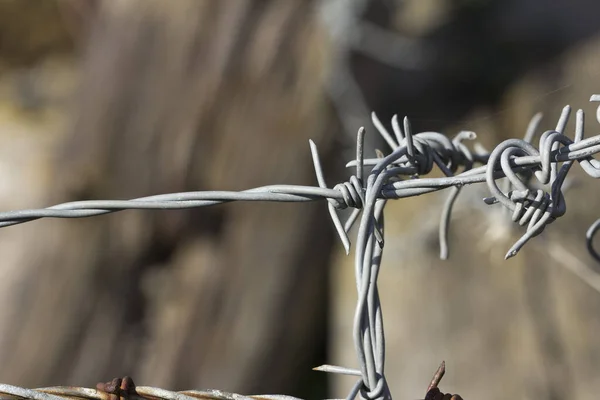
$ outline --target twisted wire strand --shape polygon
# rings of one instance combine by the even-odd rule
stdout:
[[[192,390],[176,392],[160,388],[145,386],[138,386],[133,393],[121,393],[117,395],[115,400],[120,398],[124,399],[139,400],[268,400],[301,400],[294,397],[285,395],[257,395],[247,396],[216,390]],[[73,400],[77,399],[86,400],[111,400],[111,394],[102,390],[89,388],[61,386],[33,389],[28,389],[10,385],[0,384],[0,400],[18,400],[22,399],[45,400]]]
[[[555,130],[546,131],[540,137],[537,149],[532,143],[541,118],[540,113],[533,117],[523,140],[512,138],[501,143],[490,153],[479,150],[471,151],[463,142],[477,138],[474,132],[462,131],[452,139],[438,132],[424,132],[413,134],[408,118],[404,118],[401,125],[396,115],[391,119],[392,135],[373,112],[372,119],[374,126],[392,151],[387,155],[376,150],[377,158],[364,159],[365,128],[360,128],[357,135],[356,158],[346,165],[355,169],[355,173],[346,181],[329,188],[324,177],[316,144],[309,141],[318,187],[291,185],[270,185],[242,191],[203,191],[163,194],[128,200],[95,200],[64,203],[47,208],[0,212],[0,228],[44,218],[76,218],[100,215],[130,209],[177,209],[208,206],[234,201],[258,201],[299,202],[327,200],[331,219],[347,253],[350,248],[349,230],[358,221],[355,257],[355,274],[358,297],[353,324],[353,336],[359,369],[328,365],[315,368],[320,371],[357,376],[358,380],[346,398],[353,399],[359,394],[364,399],[383,400],[392,398],[385,376],[385,340],[382,309],[377,287],[384,247],[384,222],[383,211],[388,200],[416,196],[450,188],[450,192],[441,214],[440,231],[440,257],[448,257],[447,237],[452,208],[463,186],[485,182],[492,195],[484,200],[489,205],[500,204],[512,213],[512,220],[527,228],[522,237],[510,248],[505,258],[513,257],[529,241],[566,212],[563,186],[568,173],[576,160],[587,175],[600,179],[600,162],[592,157],[600,151],[600,135],[584,138],[584,113],[579,109],[576,114],[574,140],[565,134],[571,111],[568,105],[563,109]],[[58,396],[92,398],[98,394],[91,389],[77,388],[52,388],[32,390],[0,384],[0,394],[43,400],[57,400]],[[241,399],[254,398],[293,399],[287,396],[269,396],[247,397],[216,391],[171,392],[156,388],[138,388],[133,396],[185,400],[189,398]],[[600,218],[586,233],[587,246],[593,256],[600,261],[599,253],[593,248],[593,238],[600,228]],[[343,223],[337,212],[347,208],[354,208],[348,219]],[[439,168],[445,176],[441,178],[423,178],[435,168]],[[496,181],[506,177],[508,185],[501,190]],[[444,396],[436,387],[429,398]],[[600,101],[600,95],[593,95],[590,101]],[[596,116],[600,124],[600,106]],[[365,177],[366,167],[372,168]]]

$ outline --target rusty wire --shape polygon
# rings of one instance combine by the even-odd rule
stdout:
[[[121,399],[140,400],[256,400],[300,400],[292,396],[280,395],[247,396],[215,390],[192,390],[176,392],[154,387],[135,386],[130,377],[126,377],[122,380],[119,378],[112,381],[127,382],[132,385],[125,389],[122,385],[98,384],[95,389],[79,387],[62,386],[33,389],[28,389],[4,384],[0,384],[0,400],[6,400],[33,399],[38,400],[113,400]]]
[[[384,374],[385,354],[385,340],[382,314],[377,285],[384,245],[384,224],[383,211],[387,200],[421,195],[448,188],[450,192],[441,215],[440,232],[440,256],[445,259],[448,255],[447,236],[452,207],[463,186],[478,183],[486,183],[492,195],[484,200],[489,205],[500,204],[512,212],[512,220],[527,227],[525,233],[508,251],[506,258],[513,257],[531,239],[542,232],[546,226],[565,213],[566,205],[562,190],[567,175],[575,160],[592,178],[600,178],[600,162],[592,157],[600,151],[600,135],[584,139],[584,113],[581,109],[576,112],[574,140],[565,134],[572,108],[565,106],[555,128],[540,135],[537,148],[532,145],[541,117],[537,115],[532,119],[524,139],[510,139],[501,143],[492,152],[472,151],[463,142],[477,138],[474,132],[462,131],[451,140],[441,133],[427,132],[413,134],[409,120],[405,118],[401,126],[396,115],[391,122],[393,136],[373,113],[372,118],[375,127],[392,150],[387,156],[378,151],[378,158],[365,159],[363,149],[365,128],[358,129],[356,159],[346,164],[357,171],[348,180],[329,189],[323,174],[316,145],[311,141],[310,145],[318,186],[272,185],[241,191],[203,191],[165,194],[128,200],[84,201],[65,203],[48,208],[0,212],[0,228],[47,217],[68,218],[88,217],[129,209],[177,209],[208,206],[234,201],[257,201],[300,202],[327,199],[331,218],[347,253],[350,249],[349,230],[359,220],[355,249],[355,273],[358,296],[353,328],[354,345],[357,355],[358,369],[326,365],[314,369],[322,371],[357,376],[357,381],[347,398],[352,399],[359,395],[366,399],[392,399]],[[246,399],[253,398],[294,399],[281,395],[248,397],[216,391],[197,391],[173,392],[157,388],[139,387],[133,391],[118,389],[118,385],[101,384],[97,389],[62,387],[33,390],[0,384],[0,397],[54,400],[69,398],[104,399],[108,392],[111,396],[156,399]],[[447,397],[436,388],[445,369],[442,364],[427,391],[428,398],[434,399]],[[591,226],[586,235],[588,249],[596,259],[600,260],[592,241],[600,226],[599,219]],[[446,176],[441,178],[420,178],[431,172],[436,165]],[[338,215],[338,210],[354,208],[344,224]],[[501,190],[496,182],[507,177],[508,186]],[[590,101],[600,101],[600,95],[593,95]],[[365,167],[372,167],[369,173],[365,176]],[[600,106],[596,118],[600,124]]]

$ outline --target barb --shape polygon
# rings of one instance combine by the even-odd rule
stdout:
[[[427,392],[430,392],[432,389],[437,388],[442,379],[445,374],[445,361],[442,361],[436,372],[433,377],[427,389]]]
[[[461,396],[457,394],[452,395],[442,393],[438,387],[440,382],[443,377],[445,373],[445,363],[443,360],[433,377],[427,389],[425,399],[423,400],[463,400]]]
[[[536,148],[532,143],[542,115],[535,115],[527,130],[524,140],[510,139],[501,143],[489,154],[480,149],[473,152],[462,142],[476,139],[475,132],[463,131],[451,139],[438,132],[413,133],[409,120],[404,118],[401,128],[397,115],[392,118],[392,136],[373,112],[372,119],[376,128],[391,149],[388,156],[377,150],[377,158],[365,159],[363,145],[366,131],[362,127],[357,134],[356,158],[346,165],[356,171],[347,181],[329,188],[324,177],[316,144],[309,141],[318,187],[291,185],[270,185],[238,192],[228,191],[205,191],[164,194],[128,200],[84,201],[65,203],[47,208],[4,212],[0,213],[0,228],[44,218],[76,218],[94,216],[130,209],[177,209],[208,206],[234,201],[300,202],[326,200],[332,221],[347,253],[350,248],[349,230],[359,220],[355,256],[355,274],[358,297],[353,326],[354,343],[358,361],[358,369],[327,365],[318,367],[319,371],[360,376],[347,398],[353,400],[359,393],[363,399],[392,399],[384,373],[385,357],[385,341],[382,312],[377,286],[384,246],[384,208],[387,201],[426,194],[449,188],[450,193],[441,215],[440,230],[441,259],[448,256],[447,238],[452,208],[463,186],[480,183],[488,186],[491,196],[483,200],[489,205],[500,204],[512,213],[512,220],[527,228],[522,237],[509,249],[506,258],[515,256],[525,244],[567,211],[562,189],[568,173],[576,160],[588,176],[600,179],[600,162],[592,157],[600,151],[600,135],[584,139],[584,114],[581,109],[576,112],[574,140],[565,134],[572,109],[568,106],[563,109],[555,129],[543,132]],[[247,399],[242,396],[215,391],[170,392],[161,389],[140,387],[133,389],[132,383],[124,379],[97,386],[100,392],[82,388],[51,388],[32,390],[0,384],[0,392],[17,397],[44,400],[55,400],[62,396],[87,398],[124,397],[174,399],[200,398],[221,399]],[[428,389],[428,398],[437,399],[445,396],[436,388],[445,370],[443,362]],[[600,261],[599,253],[593,248],[593,237],[600,229],[600,219],[586,232],[587,245],[592,255]],[[344,224],[341,220],[338,211],[347,208],[355,209]],[[422,178],[438,167],[445,176],[441,178]],[[507,178],[508,187],[501,190],[497,183],[500,178]],[[250,396],[253,398],[292,399],[286,396]],[[593,95],[590,101],[600,101],[600,95]],[[600,124],[600,106],[596,116]],[[365,167],[372,167],[366,176]]]

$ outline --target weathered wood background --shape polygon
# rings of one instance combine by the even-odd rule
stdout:
[[[599,132],[588,99],[600,82],[600,59],[596,3],[590,0],[477,2],[352,0],[175,0],[67,0],[45,1],[5,0],[0,3],[0,169],[1,209],[32,208],[70,200],[124,198],[185,190],[240,189],[274,183],[315,184],[307,143],[310,137],[318,143],[330,185],[346,176],[338,149],[351,152],[351,126],[369,122],[360,110],[376,109],[383,120],[395,113],[410,115],[417,130],[475,130],[488,149],[506,137],[522,136],[531,114],[546,111],[544,130],[553,127],[564,103],[587,109],[588,136]],[[310,398],[345,395],[352,382],[312,372],[310,368],[324,362],[355,366],[350,329],[356,295],[351,258],[342,257],[325,212],[325,204],[238,204],[186,211],[134,211],[82,220],[44,220],[0,230],[0,382],[25,386],[90,385],[129,373],[138,384],[178,389],[213,388],[244,393],[284,393]],[[515,259],[504,263],[503,254],[518,234],[500,211],[482,205],[485,187],[466,190],[459,202],[452,227],[451,260],[437,261],[437,225],[444,195],[434,195],[389,203],[385,257],[380,286],[387,330],[388,378],[395,398],[419,398],[440,360],[446,359],[448,371],[441,388],[472,398],[592,399],[599,388],[598,292],[591,288],[597,277],[586,272],[592,263],[583,246],[585,228],[597,218],[599,186],[577,170],[574,184],[567,196],[569,211]],[[395,34],[396,42],[362,40],[360,52],[346,42],[366,22]],[[338,78],[351,71],[362,99]],[[333,15],[339,26],[323,25],[336,1],[343,11]],[[390,60],[389,53],[403,51],[419,63]]]

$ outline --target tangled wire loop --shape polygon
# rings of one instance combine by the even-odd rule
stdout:
[[[590,156],[597,145],[594,137],[586,147],[582,147],[584,131],[584,114],[581,109],[576,113],[575,141],[563,134],[570,115],[570,106],[564,108],[555,130],[546,131],[541,136],[539,142],[539,151],[529,143],[540,121],[540,115],[534,117],[524,140],[510,139],[499,145],[491,154],[487,166],[486,181],[490,190],[494,196],[484,200],[489,204],[499,202],[512,211],[512,220],[522,225],[528,224],[526,234],[508,251],[507,258],[514,256],[529,239],[541,233],[548,224],[566,213],[566,204],[562,189],[566,177],[575,159],[577,158],[583,170],[593,178],[600,178],[600,163]],[[529,157],[539,159],[540,168],[536,168],[533,174],[539,183],[545,185],[550,184],[550,193],[539,189],[535,190],[531,188],[532,169],[527,170],[527,164],[516,165],[516,157],[522,157],[519,162]],[[495,180],[495,172],[499,164],[503,174],[514,189],[505,194],[499,188]],[[579,148],[587,150],[581,159],[574,156]],[[591,245],[591,237],[588,237],[588,247],[596,258],[597,254]],[[558,162],[566,160],[559,170]],[[518,172],[524,173],[524,177],[519,177]]]
[[[527,226],[526,232],[510,249],[505,258],[515,256],[526,242],[543,231],[546,226],[565,213],[566,205],[562,189],[566,177],[574,161],[578,161],[586,173],[595,178],[600,177],[600,163],[591,156],[600,151],[600,135],[584,141],[584,114],[582,110],[577,111],[574,142],[564,134],[571,110],[568,105],[563,110],[555,130],[546,131],[539,138],[539,151],[531,143],[541,119],[540,113],[532,119],[524,140],[510,139],[502,143],[489,154],[472,152],[461,142],[476,138],[473,132],[460,132],[452,141],[440,133],[426,132],[412,135],[410,122],[405,117],[402,131],[396,115],[392,119],[393,137],[373,113],[372,118],[375,126],[393,151],[385,157],[380,151],[377,159],[363,160],[363,148],[364,128],[358,131],[356,159],[346,165],[356,167],[356,173],[347,183],[335,185],[334,189],[340,191],[343,201],[329,199],[330,215],[347,252],[349,248],[348,232],[362,210],[356,245],[355,268],[358,296],[353,328],[355,348],[358,356],[359,370],[327,365],[316,368],[322,371],[360,376],[347,398],[352,399],[359,393],[365,399],[391,399],[384,373],[385,343],[381,308],[377,286],[383,247],[383,210],[386,200],[419,195],[450,187],[452,189],[443,211],[440,227],[441,258],[446,258],[448,253],[446,236],[452,207],[464,184],[486,182],[493,196],[483,200],[488,204],[500,203],[511,211],[513,221]],[[326,188],[315,144],[310,142],[318,181],[321,188]],[[431,179],[415,179],[430,172],[435,164],[447,178]],[[355,207],[355,209],[344,225],[335,210]],[[594,233],[600,228],[600,220],[594,224],[594,232],[588,232],[588,246],[596,256],[590,243]],[[534,188],[533,177],[542,185],[550,185],[550,192]],[[374,165],[363,187],[363,167]],[[501,178],[507,178],[508,186],[503,193],[496,181]],[[429,399],[444,396],[437,390],[428,392]],[[486,164],[481,167],[473,168],[476,163]],[[460,167],[463,171],[455,176]]]
[[[448,256],[447,236],[452,208],[463,186],[478,183],[486,183],[492,196],[483,200],[489,205],[499,203],[511,211],[513,221],[527,226],[526,231],[507,253],[506,258],[516,255],[526,242],[543,231],[546,226],[565,213],[566,207],[563,190],[567,175],[576,159],[588,176],[600,178],[600,162],[591,157],[600,151],[600,135],[584,139],[584,113],[580,109],[576,114],[574,141],[564,134],[572,110],[568,106],[563,109],[555,130],[546,131],[540,136],[538,149],[531,145],[541,119],[540,113],[534,117],[528,127],[524,140],[512,139],[506,140],[489,153],[483,150],[471,151],[463,142],[477,138],[474,132],[464,131],[450,139],[438,132],[424,132],[413,135],[409,120],[405,118],[401,127],[396,115],[391,120],[392,133],[372,114],[374,125],[392,151],[388,156],[377,150],[377,158],[365,159],[363,148],[365,129],[360,127],[357,138],[356,159],[346,164],[357,172],[347,181],[328,188],[323,173],[316,145],[311,140],[310,145],[316,175],[319,187],[288,185],[271,185],[238,192],[226,191],[207,191],[164,194],[128,200],[84,201],[65,203],[42,209],[0,212],[0,228],[46,217],[73,218],[94,216],[129,209],[175,209],[208,206],[234,201],[261,201],[302,202],[326,199],[332,220],[347,253],[351,247],[347,231],[359,220],[355,256],[355,274],[358,297],[353,326],[353,336],[359,369],[327,365],[315,368],[322,371],[359,376],[347,399],[353,399],[359,394],[366,399],[392,399],[384,373],[385,345],[382,311],[377,286],[384,245],[384,207],[388,200],[421,195],[448,188],[450,192],[441,214],[440,231],[440,257],[444,259]],[[443,363],[427,393],[427,399],[438,400],[448,398],[436,388],[443,373]],[[586,235],[588,249],[599,262],[600,257],[593,246],[593,237],[600,228],[600,219],[591,226]],[[445,175],[441,178],[420,178],[431,172],[435,165]],[[348,208],[354,209],[344,224],[337,211]],[[24,390],[22,398],[41,398],[38,392]],[[499,188],[497,181],[504,178],[504,188]],[[600,101],[600,95],[593,95],[591,101]],[[372,168],[365,178],[365,167]],[[600,123],[600,106],[596,116]],[[543,189],[549,185],[549,192]]]

